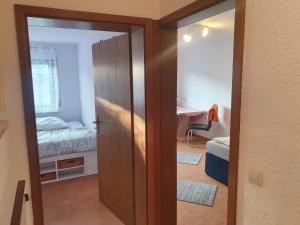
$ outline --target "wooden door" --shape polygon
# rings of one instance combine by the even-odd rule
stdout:
[[[134,157],[133,150],[132,101],[132,84],[130,50],[130,39],[128,34],[124,34],[92,45],[94,71],[95,99],[97,120],[100,121],[97,136],[98,170],[99,182],[99,198],[109,209],[127,225],[134,225],[134,178],[133,161]]]

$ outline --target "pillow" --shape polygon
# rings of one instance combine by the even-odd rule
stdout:
[[[37,130],[40,131],[56,130],[69,128],[67,124],[62,119],[55,117],[39,117],[41,118],[36,118],[36,122]]]
[[[67,122],[67,126],[68,124],[69,128],[74,129],[84,129],[85,128],[83,124],[81,122],[77,121],[70,121],[72,122]]]

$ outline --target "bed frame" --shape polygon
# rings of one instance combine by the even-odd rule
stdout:
[[[205,170],[206,174],[211,177],[217,180],[225,185],[228,185],[228,178],[229,158],[230,146],[229,146],[219,143],[214,140],[210,140],[206,145],[206,151]]]
[[[221,158],[210,153],[206,153],[205,171],[207,175],[217,180],[227,186],[228,184],[228,171],[229,163],[228,161]]]
[[[82,152],[49,157],[40,159],[40,175],[42,184],[48,183],[65,180],[74,178],[88,175],[97,174],[98,172],[97,160],[97,156],[96,149],[92,151]]]

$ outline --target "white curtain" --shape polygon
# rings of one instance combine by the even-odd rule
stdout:
[[[31,46],[30,48],[32,71],[33,86],[35,109],[36,113],[40,113],[59,112],[59,89],[57,71],[56,56],[54,47]]]

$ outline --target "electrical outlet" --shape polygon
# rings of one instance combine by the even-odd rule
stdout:
[[[257,186],[262,187],[263,185],[263,181],[264,175],[263,177],[263,172],[257,169],[249,169],[248,174],[248,181],[253,184]]]

